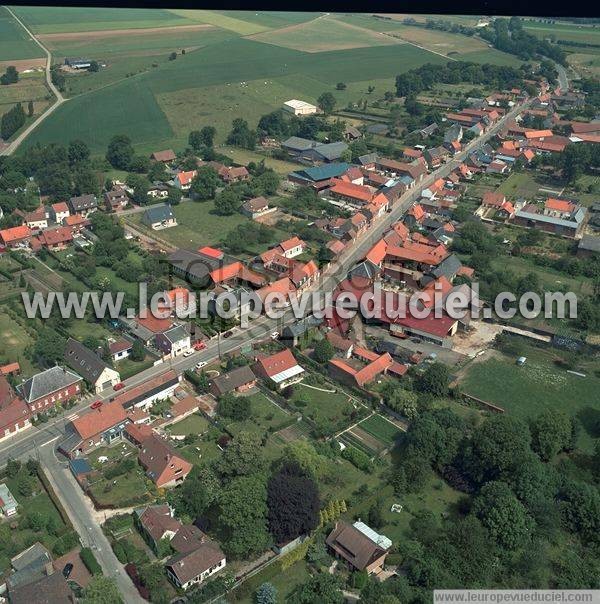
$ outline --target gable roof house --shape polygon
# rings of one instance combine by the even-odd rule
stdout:
[[[255,386],[257,379],[250,367],[247,364],[220,375],[212,379],[210,387],[210,392],[216,397],[232,392],[239,393],[247,391]]]
[[[64,219],[70,215],[69,206],[64,202],[59,202],[51,205],[49,209],[49,214],[51,219],[58,224],[62,224]]]
[[[520,226],[539,229],[545,232],[570,238],[574,238],[579,235],[584,226],[587,214],[586,208],[560,200],[548,200],[545,205],[543,212],[540,212],[538,206],[530,204],[515,212],[513,218],[514,223]],[[554,201],[559,203],[551,203]],[[549,206],[547,202],[551,202]]]
[[[116,212],[125,208],[129,202],[129,198],[124,188],[120,187],[116,187],[111,190],[104,193],[105,206],[107,210]]]
[[[150,227],[154,230],[159,230],[175,226],[177,226],[177,220],[169,204],[165,204],[163,205],[158,205],[152,206],[146,209],[142,217],[142,223]]]
[[[0,512],[6,517],[14,516],[17,512],[17,508],[18,504],[10,491],[8,487],[5,483],[0,483]]]
[[[168,163],[173,161],[177,158],[175,152],[171,149],[155,152],[152,153],[151,158],[152,160],[163,163]]]
[[[40,242],[37,244],[51,250],[60,250],[65,249],[69,244],[73,242],[73,233],[71,227],[61,226],[55,228],[43,230],[37,238],[31,240],[32,249],[36,250],[34,241]]]
[[[343,521],[337,521],[334,528],[326,539],[326,543],[338,558],[345,560],[351,568],[360,571],[365,571],[369,574],[379,574],[383,569],[385,559],[392,545],[391,541],[386,537],[377,533],[365,524],[359,521],[351,525]]]
[[[4,375],[0,375],[0,442],[5,439],[16,433],[31,427],[31,411],[23,399],[17,396],[14,392],[10,384]]]
[[[273,212],[277,210],[277,206],[270,206],[268,201],[264,196],[259,196],[246,201],[242,204],[241,209],[242,213],[252,219],[254,219]]]
[[[196,169],[191,171],[187,171],[179,172],[175,177],[173,183],[175,187],[185,192],[189,190],[191,186],[193,180],[197,174]]]
[[[105,363],[97,353],[92,351],[76,340],[69,337],[65,348],[64,357],[65,362],[82,376],[94,392],[98,394],[120,382],[120,374]]]
[[[95,195],[91,194],[76,196],[69,199],[68,203],[71,214],[78,214],[85,218],[90,214],[94,212],[98,209],[98,201]]]
[[[48,222],[49,214],[44,206],[39,206],[36,210],[29,212],[23,212],[17,209],[15,213],[21,215],[25,224],[34,231],[39,231],[48,228]]]
[[[60,366],[55,366],[33,376],[18,386],[17,391],[26,402],[33,414],[52,407],[57,403],[65,402],[80,394],[83,380],[81,376]]]
[[[136,509],[134,517],[136,524],[156,554],[159,550],[160,542],[164,539],[172,540],[183,525],[174,517],[171,509],[167,504],[162,505],[152,505],[144,508]]]
[[[33,234],[30,228],[26,225],[21,225],[2,230],[0,230],[0,244],[7,247],[16,247],[22,244],[30,243],[29,242]]]
[[[67,436],[59,446],[60,450],[67,456],[72,458],[86,453],[100,445],[108,445],[122,438],[126,427],[129,422],[126,411],[119,402],[113,401],[99,405],[78,417],[74,418],[66,427]]]
[[[258,359],[253,369],[255,375],[264,379],[269,380],[274,383],[278,390],[282,390],[291,385],[302,381],[305,371],[297,362],[289,348],[269,356]]]
[[[153,481],[158,488],[166,488],[174,486],[183,482],[191,470],[193,466],[179,455],[173,447],[164,439],[154,434],[153,434],[143,441],[138,459],[140,463],[146,471],[146,475]]]
[[[189,552],[184,551],[174,556],[168,560],[165,566],[168,578],[180,589],[186,590],[195,585],[200,584],[212,575],[226,567],[226,557],[216,542],[207,539],[196,548]]]

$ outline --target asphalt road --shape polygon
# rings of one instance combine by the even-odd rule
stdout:
[[[93,518],[84,494],[67,467],[66,463],[60,462],[56,455],[51,442],[39,448],[39,460],[47,476],[80,538],[82,545],[91,548],[102,569],[104,576],[114,578],[126,604],[141,604],[145,602],[141,597],[121,564],[116,557],[107,538],[104,534],[100,526]]]
[[[56,97],[55,102],[22,132],[6,147],[0,151],[0,155],[10,155],[16,150],[27,136],[44,120],[56,110],[59,106],[63,104],[66,100],[61,93],[52,82],[51,75],[51,54],[47,47],[36,38],[35,36],[8,6],[5,6],[6,9],[27,33],[35,43],[37,43],[46,55],[47,59],[45,71],[46,79],[46,83],[48,87]]]

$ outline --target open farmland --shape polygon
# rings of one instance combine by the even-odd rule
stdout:
[[[185,17],[180,16],[168,10],[156,9],[104,8],[64,7],[58,9],[54,7],[32,6],[13,7],[15,12],[34,32],[42,34],[48,33],[92,31],[155,27],[165,27],[189,24]]]
[[[600,29],[586,25],[581,25],[573,23],[548,23],[530,20],[528,20],[523,23],[525,29],[530,33],[542,38],[548,38],[573,42],[579,42],[595,44],[600,44]]]
[[[135,143],[144,147],[158,145],[185,144],[185,140],[178,136],[168,117],[157,101],[157,96],[164,103],[176,103],[177,99],[163,96],[185,90],[190,94],[192,85],[198,91],[197,96],[209,98],[201,92],[205,87],[230,84],[232,88],[242,82],[267,81],[285,77],[293,84],[294,96],[305,94],[310,87],[309,98],[316,98],[321,92],[333,88],[332,82],[342,81],[359,83],[366,74],[376,74],[380,78],[393,78],[399,72],[413,68],[427,62],[443,62],[443,58],[409,45],[384,46],[317,53],[306,53],[240,38],[216,43],[163,64],[145,73],[125,79],[103,89],[74,98],[54,112],[26,141],[26,145],[38,142],[56,142],[79,138],[86,141],[95,153],[102,153],[113,135],[119,133],[128,134]],[[248,118],[247,109],[240,104],[239,111],[228,111],[226,117],[222,117],[229,127],[231,120],[237,116]],[[178,118],[193,111],[194,102],[177,107]],[[280,96],[266,104],[267,111],[280,105]],[[196,125],[209,122],[206,118],[197,123],[189,119],[185,134]],[[223,99],[213,98],[213,103],[223,105]],[[220,113],[219,108],[211,113]],[[227,135],[219,131],[221,137]]]
[[[50,94],[45,84],[45,79],[43,73],[37,72],[31,74],[21,75],[19,81],[14,85],[0,87],[0,114],[4,113],[11,108],[14,104],[19,102],[23,104],[24,109],[27,110],[27,105],[29,101],[34,101],[34,114],[40,113],[47,105],[50,98]]]
[[[31,39],[27,33],[8,11],[5,7],[0,7],[0,60],[3,62],[14,60],[32,59],[45,56],[42,49]]]
[[[331,17],[321,16],[314,20],[298,25],[293,25],[277,30],[267,32],[253,36],[253,39],[266,43],[309,52],[321,52],[329,50],[335,50],[395,44],[402,42],[387,35],[343,22]]]

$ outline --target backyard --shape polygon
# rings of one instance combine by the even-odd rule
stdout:
[[[275,432],[288,422],[292,416],[275,403],[271,401],[265,393],[258,391],[249,396],[251,403],[251,416],[248,420],[233,422],[226,425],[226,429],[235,437],[241,431],[251,432],[263,436],[269,432]]]

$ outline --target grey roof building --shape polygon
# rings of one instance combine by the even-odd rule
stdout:
[[[37,542],[16,556],[11,561],[11,565],[14,571],[7,579],[7,585],[11,588],[18,586],[27,584],[42,578],[47,575],[53,573],[52,564],[52,557],[47,549],[41,543]]]
[[[460,259],[454,254],[452,254],[438,264],[430,273],[437,279],[443,276],[447,278],[450,282],[454,278],[462,266]]]
[[[375,152],[367,154],[358,157],[358,163],[363,166],[376,162],[378,158],[378,154]]]
[[[22,397],[27,403],[31,403],[39,399],[66,388],[83,380],[81,376],[60,366],[56,366],[35,375],[18,386],[17,390]]]
[[[293,152],[300,152],[305,151],[312,148],[318,144],[316,141],[310,140],[295,136],[291,136],[280,144],[282,148]]]
[[[578,253],[581,252],[597,253],[600,254],[600,237],[589,235],[583,235],[578,245]]]
[[[98,204],[96,196],[92,194],[87,194],[85,195],[77,196],[70,198],[68,204],[71,212],[76,213],[81,213],[88,212],[97,208]]]
[[[119,373],[107,365],[96,352],[92,351],[73,338],[69,338],[65,347],[64,360],[70,367],[78,372],[98,393],[111,386],[115,385],[120,379]]]
[[[240,388],[253,384],[257,378],[249,366],[245,365],[244,366],[238,367],[213,379],[211,385],[211,393],[217,396],[232,392]]]
[[[374,279],[379,275],[381,271],[380,267],[368,260],[365,260],[357,265],[349,271],[348,276],[350,278],[360,277],[368,279]]]
[[[171,207],[169,204],[162,204],[149,207],[144,213],[142,217],[142,223],[149,226],[176,221],[176,219]]]
[[[179,276],[191,282],[202,285],[208,282],[210,272],[222,266],[226,262],[226,258],[220,259],[195,253],[184,249],[179,249],[169,255],[169,261],[173,268],[173,271]]]

